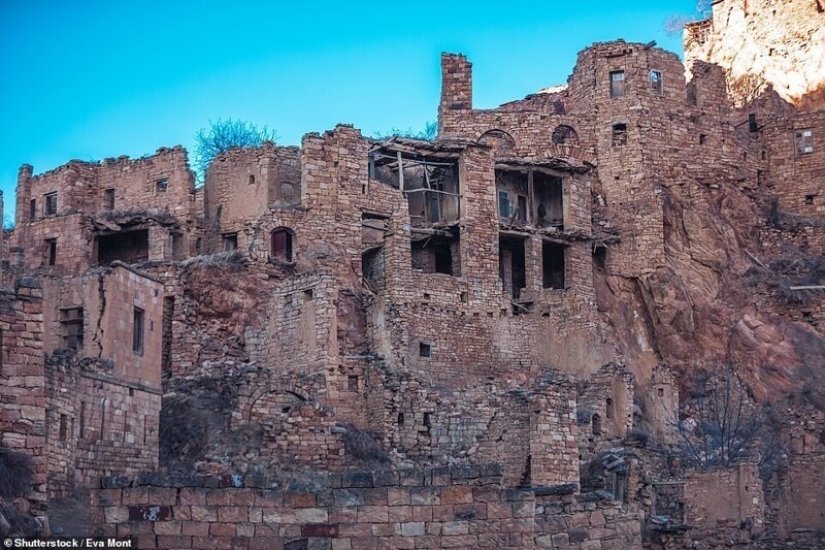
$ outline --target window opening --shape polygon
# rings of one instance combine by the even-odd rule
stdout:
[[[617,123],[612,126],[612,146],[621,146],[627,144],[627,125],[624,123]]]
[[[60,310],[60,322],[62,331],[63,345],[63,349],[69,349],[78,350],[83,348],[84,334],[84,315],[83,308],[68,308]]]
[[[607,398],[606,401],[606,418],[608,419],[612,419],[613,417],[613,401],[611,398]]]
[[[36,199],[31,199],[30,202],[30,210],[29,215],[30,221],[35,221],[36,219]]]
[[[809,154],[814,152],[814,142],[813,131],[809,128],[804,130],[800,130],[796,132],[796,136],[797,154]]]
[[[103,206],[104,210],[110,211],[114,210],[115,204],[115,189],[104,189]]]
[[[235,251],[238,247],[238,233],[228,233],[222,235],[222,246],[224,252]]]
[[[144,350],[144,310],[136,307],[135,306],[133,316],[133,352],[139,355],[142,355]]]
[[[47,259],[47,264],[51,266],[56,264],[57,239],[47,239],[46,242],[47,251],[46,249]]]
[[[44,215],[56,215],[58,210],[57,205],[57,192],[45,194],[44,209]]]
[[[432,357],[432,348],[431,344],[423,342],[419,342],[419,356],[428,358]]]
[[[814,203],[815,195],[811,194],[805,196],[805,204],[808,205],[813,205]]]
[[[97,248],[97,265],[108,265],[116,259],[127,263],[139,263],[149,260],[149,229],[143,229],[98,236],[96,240]]]
[[[565,289],[565,258],[566,246],[550,242],[544,241],[542,247],[543,287],[551,289]]]
[[[651,87],[653,91],[660,95],[664,94],[663,93],[663,81],[661,72],[656,70],[651,70],[650,75]]]
[[[500,223],[522,225],[528,222],[528,204],[527,195],[529,194],[528,173],[508,170],[496,170],[495,174],[498,197],[498,210]]]
[[[169,184],[168,179],[163,179],[155,182],[155,195],[166,193],[168,189]]]
[[[454,276],[460,276],[460,242],[458,236],[452,237],[434,235],[417,240],[411,241],[411,256],[412,268],[427,273],[441,273]]]
[[[60,414],[59,423],[59,440],[64,443],[67,442],[68,436],[68,419],[66,414]]]
[[[522,289],[526,287],[526,265],[525,242],[523,239],[505,238],[500,238],[499,243],[499,275],[506,293],[513,299],[518,299]]]
[[[503,190],[498,190],[499,211],[499,215],[502,220],[510,219],[510,208],[509,195],[507,191]]]
[[[702,145],[706,143],[707,136],[704,134],[700,133],[699,136],[699,141],[700,145]]]
[[[254,175],[250,174],[248,177],[248,184],[250,185],[254,185],[256,181],[256,179]]]
[[[80,404],[79,419],[79,432],[78,436],[82,439],[84,436],[86,424],[86,402],[81,400]]]
[[[592,419],[592,431],[593,435],[598,436],[602,434],[601,417],[597,414],[593,414]]]
[[[610,74],[610,97],[613,98],[623,97],[625,94],[625,75],[624,71],[612,71]]]
[[[347,384],[348,390],[353,391],[357,391],[359,388],[358,380],[358,376],[356,375],[349,375],[347,380]]]
[[[272,230],[271,239],[271,257],[277,259],[288,262],[293,262],[293,240],[291,232],[287,229],[283,228]]]
[[[564,230],[564,209],[563,186],[563,178],[554,176],[535,171],[534,176],[534,200],[536,211],[536,227],[555,227]]]

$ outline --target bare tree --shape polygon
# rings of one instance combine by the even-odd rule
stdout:
[[[195,157],[194,164],[198,180],[203,181],[207,167],[217,155],[233,148],[257,147],[268,141],[273,143],[279,138],[275,131],[269,130],[267,126],[260,128],[251,122],[231,119],[224,120],[218,119],[217,122],[210,121],[208,127],[200,129],[195,136]]]
[[[712,379],[708,377],[697,378],[695,385],[692,402],[688,408],[690,414],[678,415],[673,421],[681,443],[682,450],[691,463],[702,470],[715,466],[731,466],[737,463],[746,453],[749,448],[758,444],[765,423],[763,407],[754,403],[749,397],[741,381],[731,368],[727,367]]]

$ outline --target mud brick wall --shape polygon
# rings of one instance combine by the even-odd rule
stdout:
[[[695,526],[690,535],[694,538],[713,533],[720,526],[726,525],[729,520],[739,523],[748,519],[752,520],[754,533],[764,531],[764,497],[757,464],[749,462],[742,462],[733,467],[717,469],[706,472],[692,472],[687,475],[684,487],[685,517],[685,524]]]
[[[137,536],[139,548],[233,548],[277,550],[291,548],[364,549],[387,548],[559,548],[581,550],[592,548],[641,549],[639,516],[623,512],[618,504],[595,501],[578,501],[563,488],[537,491],[502,488],[496,465],[472,467],[331,474],[313,487],[290,484],[285,489],[272,479],[231,476],[220,478],[168,478],[149,474],[132,481],[122,478],[104,480],[104,488],[92,491],[92,519],[106,536]]]
[[[46,482],[49,469],[46,436],[46,396],[42,341],[43,334],[42,293],[38,279],[27,278],[20,281],[15,291],[6,289],[0,290],[0,446],[27,453],[33,457],[35,466],[34,489],[28,497],[35,501],[44,501],[47,496]]]
[[[47,397],[46,420],[46,438],[50,465],[48,483],[50,499],[68,497],[76,486],[94,486],[102,476],[132,475],[158,467],[158,442],[161,393],[159,388],[122,380],[113,375],[113,364],[109,361],[55,355],[46,358],[46,383]]]

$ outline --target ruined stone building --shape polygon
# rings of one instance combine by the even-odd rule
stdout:
[[[0,444],[35,458],[32,510],[41,517],[80,489],[92,489],[89,530],[136,537],[146,548],[642,548],[687,548],[695,540],[713,543],[794,540],[801,545],[825,529],[825,486],[823,293],[825,279],[825,114],[818,85],[782,94],[766,69],[757,89],[716,55],[741,17],[786,31],[811,29],[811,56],[825,22],[818,2],[728,0],[714,3],[712,18],[686,27],[686,62],[652,44],[601,42],[582,50],[567,83],[491,109],[473,108],[472,63],[461,54],[443,54],[437,138],[432,142],[406,138],[370,139],[349,124],[304,136],[301,147],[273,145],[229,150],[210,163],[204,186],[196,187],[185,149],[161,148],[152,156],[70,163],[39,175],[24,164],[18,177],[15,229],[5,237],[0,302]],[[775,428],[786,452],[776,472],[760,481],[755,452],[732,468],[703,473],[677,464],[680,410],[696,392],[690,377],[733,365],[752,403],[770,403],[782,418]],[[708,505],[707,493],[721,487],[732,496],[717,506]],[[794,61],[803,73],[811,58],[802,53]],[[650,520],[671,517],[664,529]]]

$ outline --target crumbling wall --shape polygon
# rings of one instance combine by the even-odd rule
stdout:
[[[304,482],[238,475],[215,478],[167,478],[147,474],[133,481],[120,478],[107,480],[92,496],[94,522],[101,527],[104,536],[137,536],[137,545],[161,548],[197,548],[227,544],[246,549],[376,546],[398,548],[417,546],[429,548],[452,548],[461,547],[511,549],[562,547],[578,550],[613,545],[629,549],[641,549],[639,516],[622,511],[618,504],[596,500],[580,501],[568,494],[502,488],[496,464],[487,466],[422,470],[355,472],[318,477]]]
[[[764,530],[764,497],[756,463],[744,461],[732,468],[718,469],[706,472],[692,472],[686,478],[684,487],[685,523],[694,527],[689,536],[694,540],[714,536],[720,528],[724,529],[731,520],[734,525],[747,522],[748,528],[744,530],[747,536],[754,537]]]

